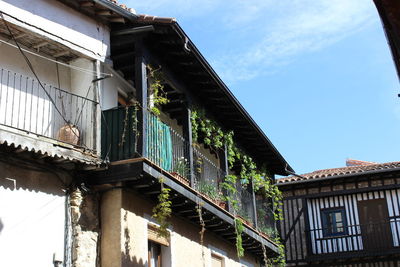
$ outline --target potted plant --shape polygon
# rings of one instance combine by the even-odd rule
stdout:
[[[219,206],[224,209],[226,209],[226,202],[223,201],[221,197],[221,193],[218,190],[216,185],[212,183],[208,183],[205,181],[200,181],[198,184],[198,188],[199,192],[205,196],[207,198],[214,202]]]
[[[188,179],[186,177],[189,169],[187,159],[183,158],[185,157],[180,157],[182,158],[179,158],[174,167],[172,171],[170,172],[176,179],[185,184],[188,185],[190,184]]]

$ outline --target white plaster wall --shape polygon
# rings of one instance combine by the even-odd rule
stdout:
[[[1,174],[0,175],[0,266],[34,266],[53,267],[53,254],[56,253],[58,258],[64,261],[65,198],[62,186],[56,177],[49,175],[45,173],[25,171],[21,168],[17,168],[13,166],[5,167],[0,163]]]
[[[103,61],[109,52],[109,48],[110,40],[108,27],[102,24],[97,22],[93,19],[78,12],[70,8],[58,1],[52,0],[0,0],[0,10],[20,20],[19,25],[52,39],[60,42],[76,50],[81,52],[90,57],[99,59]],[[27,23],[35,27],[29,26],[23,23]],[[39,29],[43,29],[47,32],[45,32]],[[12,22],[17,23],[14,19]]]
[[[148,244],[147,227],[148,223],[157,224],[151,216],[154,204],[143,199],[130,192],[124,192],[123,203],[124,207],[121,212],[121,220],[123,227],[121,245],[122,255],[126,257],[122,259],[122,266],[148,266],[147,259]],[[174,216],[170,219],[171,223],[169,228],[170,234],[170,245],[167,247],[162,246],[163,262],[163,266],[168,267],[179,267],[183,266],[198,267],[204,267],[202,257],[202,247],[199,242],[199,234],[200,228]],[[211,253],[216,253],[224,258],[225,267],[252,267],[257,266],[255,260],[251,256],[246,254],[244,258],[239,260],[236,255],[236,250],[235,246],[223,241],[210,232],[206,231],[204,238],[204,245],[203,247],[205,255],[204,262],[206,267],[211,267]]]
[[[32,73],[24,59],[20,53],[16,48],[9,46],[5,44],[0,44],[0,68],[9,70],[30,77],[35,77]],[[36,73],[43,83],[50,84],[54,86],[58,87],[58,83],[57,74],[56,64],[41,58],[35,56],[30,54],[26,54],[31,62]],[[60,88],[69,91],[71,84],[71,78],[70,69],[59,64]]]
[[[78,95],[84,97],[88,96],[89,99],[94,99],[94,90],[96,90],[95,84],[91,82],[95,79],[95,75],[86,73],[79,70],[71,69],[70,72],[71,74],[70,79],[71,83],[71,87],[70,92]],[[90,60],[84,58],[80,58],[70,62],[70,65],[76,67],[87,70],[95,71],[94,66],[94,62]]]

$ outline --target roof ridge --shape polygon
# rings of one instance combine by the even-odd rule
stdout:
[[[329,177],[345,175],[363,172],[376,171],[374,170],[400,168],[400,161],[392,161],[394,162],[377,163],[365,165],[352,166],[348,166],[335,168],[324,169],[318,170],[298,176],[292,176],[281,178],[276,181],[279,183],[283,183],[295,181],[300,181],[304,180],[317,179]]]

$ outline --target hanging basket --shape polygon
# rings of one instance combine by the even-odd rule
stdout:
[[[57,139],[63,142],[69,143],[74,145],[78,145],[79,144],[79,140],[80,134],[79,130],[76,125],[70,124],[66,124],[60,128],[57,134]]]

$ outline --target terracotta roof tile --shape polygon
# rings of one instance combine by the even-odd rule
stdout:
[[[142,23],[156,23],[169,24],[177,22],[175,18],[165,17],[161,17],[143,14],[137,14],[138,17],[137,22]],[[107,0],[110,2],[134,14],[136,14],[136,13],[135,9],[127,7],[125,4],[119,4],[117,0]]]
[[[277,179],[277,183],[284,183],[297,181],[301,181],[315,179],[323,179],[323,178],[339,176],[360,173],[367,173],[373,171],[391,169],[400,168],[400,162],[391,162],[387,163],[379,163],[363,165],[337,168],[319,170],[309,173],[301,175],[302,177],[295,176],[291,176],[279,179]]]

